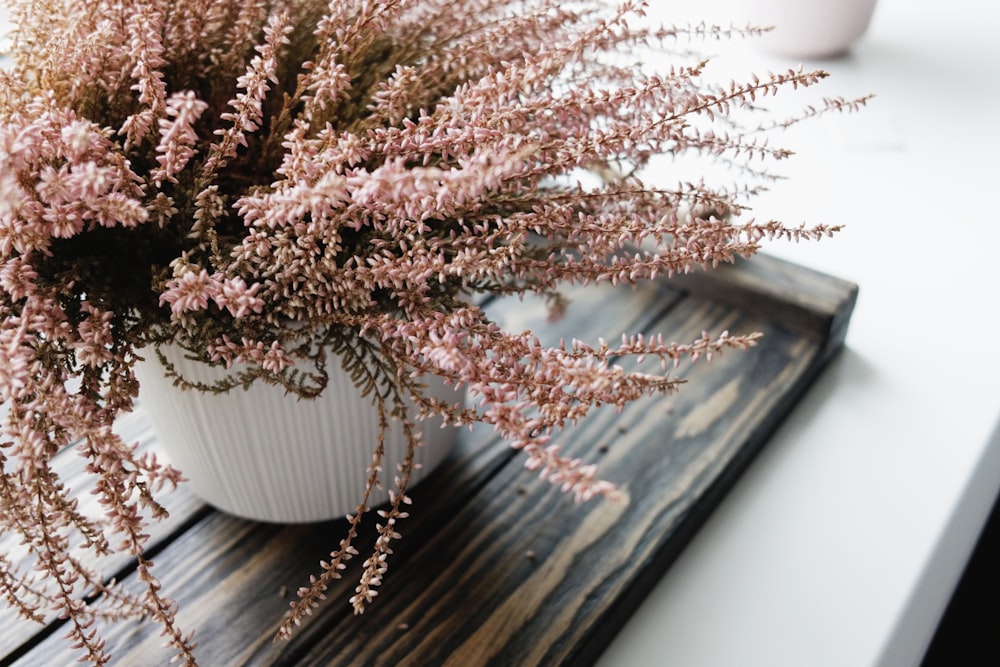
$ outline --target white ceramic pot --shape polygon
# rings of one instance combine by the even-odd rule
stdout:
[[[819,59],[842,55],[868,28],[877,0],[741,0],[748,20],[752,24],[774,26],[773,30],[755,42],[762,50],[778,55],[798,58]]]
[[[278,387],[257,381],[248,390],[236,389],[225,394],[208,394],[176,388],[163,374],[162,365],[150,349],[136,371],[140,384],[140,402],[157,430],[165,456],[188,478],[191,491],[212,505],[236,516],[260,521],[298,523],[340,518],[354,511],[361,500],[376,443],[378,428],[377,411],[368,400],[361,398],[349,377],[331,364],[329,385],[316,400],[302,400]],[[420,467],[411,474],[410,487],[424,477],[447,456],[457,438],[455,428],[440,428],[440,419],[430,419],[423,423],[424,445],[416,451]],[[387,500],[398,463],[403,461],[408,447],[400,426],[395,423],[386,438],[382,469],[383,489],[376,489],[368,504],[373,508]],[[167,349],[168,358],[188,380],[210,382],[225,372],[185,359],[177,350]],[[436,377],[427,385],[444,400],[457,400],[455,392]]]

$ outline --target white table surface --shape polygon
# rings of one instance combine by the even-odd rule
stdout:
[[[755,204],[760,216],[850,225],[836,239],[819,244],[774,247],[770,252],[858,283],[862,289],[843,353],[827,370],[598,662],[601,667],[821,667],[915,665],[921,658],[1000,485],[1000,437],[994,431],[1000,411],[1000,355],[996,265],[1000,236],[993,200],[999,171],[993,161],[1000,148],[1000,8],[981,0],[934,2],[880,0],[870,29],[846,59],[816,63],[835,75],[823,86],[829,94],[878,94],[864,114],[811,123],[787,137],[800,152],[784,170],[791,177]],[[728,24],[736,0],[653,0],[652,16],[670,22],[704,18]],[[727,57],[735,72],[777,70],[797,63],[761,55],[745,44],[711,46]]]
[[[862,114],[809,123],[790,137],[799,153],[783,170],[790,178],[755,204],[762,218],[849,224],[837,238],[819,244],[775,246],[771,252],[860,284],[860,294],[843,354],[832,364],[711,517],[600,660],[600,667],[848,667],[918,665],[1000,486],[1000,359],[997,268],[1000,228],[995,212],[1000,146],[1000,14],[995,2],[879,0],[870,29],[846,58],[815,63],[834,74],[822,86],[828,94],[878,94]],[[672,22],[700,16],[726,23],[736,0],[653,0],[652,16]],[[741,43],[716,48],[743,70],[778,71],[797,62],[760,55]]]

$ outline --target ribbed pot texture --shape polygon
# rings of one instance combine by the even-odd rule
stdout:
[[[330,383],[319,398],[306,401],[264,382],[256,382],[247,390],[237,389],[221,395],[177,388],[164,375],[162,366],[150,349],[137,369],[140,386],[140,403],[157,430],[165,457],[183,472],[193,492],[212,505],[228,513],[253,520],[286,523],[309,522],[340,518],[354,511],[361,500],[378,433],[377,411],[367,399],[361,398],[351,379],[330,361]],[[416,453],[420,467],[411,475],[411,486],[424,477],[447,456],[457,438],[455,428],[440,428],[439,418],[423,422],[424,444]],[[394,422],[386,438],[383,465],[383,489],[376,489],[368,504],[373,508],[387,500],[398,463],[404,460],[407,445],[400,426]],[[183,377],[193,381],[211,382],[225,372],[184,358],[177,350],[164,349]],[[443,398],[455,400],[455,391],[434,377],[427,384]]]

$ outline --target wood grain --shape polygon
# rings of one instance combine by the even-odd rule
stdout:
[[[621,485],[622,502],[592,501],[581,505],[523,470],[521,458],[484,428],[463,435],[454,457],[415,490],[413,516],[400,526],[403,536],[393,556],[383,594],[363,617],[352,616],[346,602],[353,589],[353,569],[328,593],[329,603],[305,623],[289,643],[270,642],[291,594],[343,533],[343,522],[288,527],[249,523],[212,511],[173,535],[157,560],[157,572],[181,606],[180,624],[198,628],[201,665],[419,665],[590,665],[613,637],[836,350],[840,348],[856,294],[855,286],[767,257],[725,271],[643,286],[631,293],[599,287],[576,290],[566,321],[546,324],[543,304],[533,301],[491,304],[494,314],[512,329],[530,328],[550,344],[567,334],[590,340],[618,337],[622,332],[662,333],[679,342],[697,339],[702,332],[765,333],[753,351],[728,353],[710,363],[685,364],[677,370],[688,381],[677,396],[634,402],[621,413],[599,409],[561,439],[566,452],[600,464],[603,477]],[[118,665],[165,664],[156,627],[129,623],[105,633]],[[75,657],[54,632],[3,665],[69,665]]]

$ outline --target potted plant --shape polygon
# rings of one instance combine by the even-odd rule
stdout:
[[[0,587],[8,603],[30,620],[55,612],[69,618],[69,636],[94,665],[108,660],[94,623],[101,617],[146,616],[160,623],[169,643],[186,664],[195,664],[191,638],[181,629],[145,554],[146,526],[164,513],[157,496],[195,471],[177,469],[121,439],[112,427],[140,396],[139,364],[162,363],[164,370],[144,374],[143,387],[159,373],[189,392],[234,394],[262,384],[308,402],[345,377],[373,410],[374,428],[348,533],[296,601],[281,636],[322,597],[324,587],[358,551],[353,540],[379,486],[387,489],[376,542],[370,547],[352,604],[359,613],[375,596],[408,501],[425,419],[434,414],[450,425],[490,424],[523,453],[525,465],[582,500],[615,493],[591,464],[562,456],[550,438],[599,404],[623,405],[643,395],[675,391],[671,363],[753,345],[754,336],[708,335],[696,341],[631,340],[542,346],[529,332],[506,331],[475,305],[479,296],[546,296],[554,316],[566,305],[558,290],[567,283],[628,283],[706,268],[755,254],[764,238],[814,239],[836,230],[745,219],[749,201],[770,176],[749,161],[785,158],[789,153],[757,139],[764,131],[830,110],[854,109],[860,102],[832,98],[798,118],[755,121],[759,98],[820,81],[823,71],[791,71],[719,86],[706,79],[707,63],[688,51],[695,40],[756,31],[638,26],[643,2],[501,0],[211,1],[11,0],[11,62],[0,75],[0,392],[6,412],[0,444],[0,526],[30,552],[38,575],[17,570],[12,554],[0,552]],[[743,184],[718,188],[685,171],[668,187],[643,182],[642,169],[656,155],[695,156],[730,166]],[[88,512],[51,464],[57,451],[73,447],[95,481],[101,512]],[[83,556],[130,553],[147,593],[134,598],[105,581]],[[671,67],[646,73],[632,62],[646,48],[670,57]],[[652,369],[628,373],[613,363],[622,354],[648,359]],[[384,447],[393,427],[401,434],[402,453],[393,470]],[[430,388],[433,382],[467,391],[468,403]]]

